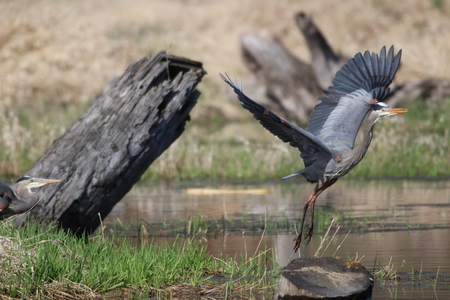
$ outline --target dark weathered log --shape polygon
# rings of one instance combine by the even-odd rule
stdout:
[[[61,183],[41,188],[37,192],[45,191],[39,205],[30,213],[31,217],[46,221],[57,221],[61,227],[77,232],[91,232],[97,228],[100,222],[99,215],[104,219],[115,205],[128,192],[154,160],[182,134],[190,112],[195,105],[200,94],[195,88],[205,73],[201,63],[169,55],[163,51],[151,57],[145,58],[131,65],[120,78],[111,83],[95,101],[89,109],[73,123],[63,136],[56,140],[52,145],[27,173],[41,177],[62,179]]]
[[[336,53],[328,43],[325,37],[314,23],[311,17],[302,12],[296,15],[295,20],[307,43],[312,59],[312,64],[305,63],[297,58],[286,49],[279,40],[268,41],[249,34],[243,35],[240,39],[244,62],[250,70],[255,75],[251,82],[244,85],[245,93],[265,106],[276,111],[285,117],[303,125],[307,123],[311,111],[317,103],[315,99],[322,94],[321,90],[326,89],[331,85],[335,74],[348,59],[344,56]],[[394,84],[391,93],[386,100],[391,106],[407,106],[408,102],[413,101],[419,98],[435,100],[450,96],[450,80],[429,78],[422,80],[413,80],[398,86]]]
[[[312,18],[301,11],[295,17],[296,22],[298,27],[304,36],[310,51],[312,60],[312,66],[318,83],[321,89],[327,89],[330,85],[337,71],[346,63],[349,58],[345,56],[335,53],[326,40],[319,29],[312,20]]]
[[[362,265],[337,258],[328,257],[324,258],[306,258],[294,259],[283,269],[279,286],[278,299],[370,299],[371,297],[373,282],[373,277]]]
[[[298,59],[289,52],[279,40],[267,41],[252,34],[245,34],[240,38],[244,62],[256,77],[257,85],[245,86],[246,93],[267,107],[276,110],[281,110],[285,112],[285,117],[306,122],[316,103],[315,99],[322,93],[317,83],[311,66]],[[257,88],[252,90],[252,86]]]

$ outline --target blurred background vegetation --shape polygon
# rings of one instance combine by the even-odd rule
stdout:
[[[0,150],[0,178],[14,178],[24,173],[85,109],[111,78],[121,75],[128,65],[141,58],[165,49],[170,53],[202,62],[208,74],[198,88],[202,94],[183,135],[149,169],[144,178],[207,178],[254,179],[279,178],[302,168],[298,152],[274,137],[255,121],[230,94],[229,88],[217,77],[220,72],[246,79],[250,74],[242,63],[238,38],[241,34],[250,32],[266,38],[278,37],[297,57],[310,62],[310,55],[304,40],[294,23],[294,15],[301,11],[311,15],[333,47],[349,57],[360,51],[370,50],[377,52],[384,44],[403,50],[402,63],[396,82],[431,77],[450,78],[450,2],[443,0],[392,1],[384,0],[319,0],[315,1],[241,0],[175,0],[163,1],[133,0],[127,1],[113,0],[85,1],[23,0],[19,1],[0,1],[0,16],[3,24],[0,30]],[[448,177],[450,173],[449,149],[450,98],[432,103],[419,99],[408,107],[409,113],[381,120],[376,126],[374,141],[365,158],[348,176],[368,177]]]

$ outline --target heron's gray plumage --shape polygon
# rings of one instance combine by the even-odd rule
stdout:
[[[0,220],[7,218],[13,215],[24,213],[34,208],[39,201],[39,197],[31,191],[31,189],[45,185],[49,183],[53,183],[60,182],[60,180],[54,179],[37,178],[29,176],[23,176],[15,181],[11,188],[3,182],[0,181]]]
[[[376,95],[380,97],[380,101],[388,95],[389,90],[387,89],[396,73],[400,63],[401,55],[401,49],[395,57],[394,52],[394,48],[392,45],[386,55],[386,47],[382,47],[379,55],[375,53],[370,54],[368,50],[364,54],[359,53],[349,60],[336,74],[329,89],[343,95],[349,94],[357,90],[362,89],[368,91],[376,91]],[[376,90],[380,87],[380,91]]]
[[[246,96],[238,86],[227,77],[220,75],[223,80],[233,88],[244,108],[250,111],[257,120],[267,129],[282,140],[299,149],[305,168],[282,179],[303,175],[309,182],[317,182],[316,188],[304,206],[302,226],[300,232],[297,236],[295,250],[300,246],[303,224],[308,206],[312,202],[312,218],[314,214],[314,203],[319,194],[351,170],[364,156],[371,142],[373,126],[379,118],[407,111],[404,109],[391,109],[381,101],[389,94],[389,87],[399,67],[401,56],[401,49],[395,56],[393,46],[387,53],[384,46],[378,54],[367,51],[363,54],[359,53],[352,58],[338,71],[329,88],[324,91],[325,95],[318,98],[321,102],[316,105],[305,130],[298,127],[273,113]],[[360,126],[367,115],[366,124],[362,132],[363,138],[360,144],[354,149],[355,142]],[[306,235],[310,239],[312,235],[313,222],[311,222]]]
[[[333,176],[336,172],[327,166],[329,161],[341,158],[353,149],[357,134],[362,122],[372,107],[373,100],[382,101],[388,94],[390,85],[399,66],[401,55],[401,49],[396,56],[392,46],[386,55],[386,48],[382,47],[380,55],[366,51],[363,56],[360,52],[349,60],[336,75],[329,89],[324,91],[325,95],[318,98],[321,102],[315,107],[305,130],[287,121],[250,99],[228,78],[222,75],[222,79],[232,87],[240,100],[243,107],[251,112],[258,121],[267,129],[283,141],[300,150],[300,155],[304,162],[305,169],[283,178],[287,178],[301,174],[310,182],[323,182],[326,176]],[[332,162],[331,167],[338,164],[338,162]],[[339,167],[344,171],[346,168]]]
[[[386,57],[386,48],[384,47],[380,50],[380,55],[366,51],[363,56],[360,52],[355,57],[349,60],[336,75],[333,81],[333,85],[328,90],[324,91],[325,95],[317,99],[323,101],[315,107],[307,126],[306,130],[314,134],[329,147],[344,150],[349,150],[353,149],[356,137],[360,126],[362,122],[371,108],[371,100],[383,101],[389,92],[389,85],[391,84],[399,65],[401,57],[401,49],[395,57],[393,47],[390,48]]]
[[[322,143],[318,138],[311,133],[291,123],[268,110],[248,97],[228,78],[220,74],[221,78],[233,88],[237,95],[243,107],[251,112],[256,119],[268,130],[279,138],[284,142],[288,143],[292,146],[297,148],[302,152],[306,153],[313,152],[315,153],[319,151],[331,155],[327,146]]]

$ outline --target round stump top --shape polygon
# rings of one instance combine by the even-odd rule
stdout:
[[[279,298],[293,298],[302,296],[302,299],[308,299],[304,297],[313,298],[311,299],[322,298],[354,297],[360,293],[363,299],[367,298],[363,295],[371,291],[373,283],[373,277],[361,264],[352,262],[338,258],[328,257],[322,258],[301,258],[293,260],[283,269],[280,284]]]

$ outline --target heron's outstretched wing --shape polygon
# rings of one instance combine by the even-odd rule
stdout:
[[[370,105],[373,100],[381,101],[386,97],[389,92],[389,87],[399,67],[401,55],[401,49],[396,56],[392,46],[386,55],[386,47],[382,47],[380,55],[366,51],[364,54],[358,53],[351,59],[337,72],[332,85],[328,90],[324,91],[325,95],[317,99],[323,101],[315,107],[307,126],[307,130],[317,137],[330,148],[341,148],[352,149],[354,145],[355,139],[359,128],[366,115],[370,109]]]
[[[252,113],[255,118],[268,130],[279,138],[284,142],[290,143],[290,145],[299,149],[302,154],[311,158],[309,161],[305,161],[305,167],[306,167],[313,162],[313,158],[317,156],[319,152],[325,153],[331,156],[330,149],[311,133],[304,130],[271,112],[245,95],[237,85],[232,82],[230,78],[220,74],[220,77],[233,88],[238,97],[243,107]]]

